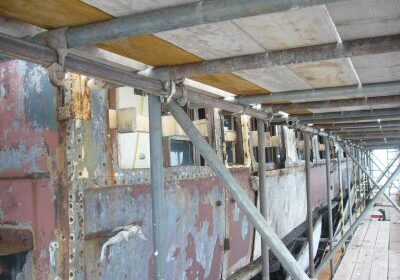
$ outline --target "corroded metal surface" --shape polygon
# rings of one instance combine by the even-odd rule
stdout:
[[[49,273],[50,267],[48,246],[54,238],[54,233],[56,222],[56,214],[54,202],[54,186],[52,182],[56,174],[54,167],[55,157],[58,145],[58,125],[56,120],[55,99],[55,90],[49,83],[47,74],[44,68],[20,61],[12,61],[0,64],[0,132],[0,178],[0,206],[0,223],[14,226],[18,228],[22,227],[31,229],[35,240],[34,261],[37,265],[35,269],[37,279],[45,279]]]
[[[11,61],[0,65],[0,128],[2,129],[0,151],[0,223],[30,229],[34,238],[33,260],[37,280],[58,275],[63,279],[154,279],[154,261],[151,229],[150,176],[148,169],[127,170],[119,168],[114,134],[108,127],[108,107],[109,97],[105,88],[92,89],[87,87],[87,78],[76,75],[68,75],[64,104],[73,104],[74,118],[57,123],[56,89],[49,84],[46,69],[19,61]],[[165,169],[166,193],[165,232],[168,248],[168,279],[219,279],[227,276],[250,262],[253,252],[254,229],[247,218],[208,167],[188,166]],[[304,174],[301,166],[267,172],[267,184],[270,189],[270,211],[275,229],[283,237],[305,220],[305,213],[297,211],[304,203]],[[115,234],[114,229],[134,224],[140,226],[147,241],[136,236],[107,248],[105,261],[100,262],[100,254],[103,244]],[[315,165],[312,170],[313,207],[326,204],[321,172],[324,166]],[[230,170],[251,199],[255,202],[255,190],[251,188],[249,167],[235,168]]]
[[[0,256],[5,255],[15,254],[23,252],[27,252],[33,249],[33,238],[32,233],[30,230],[11,227],[0,227]]]

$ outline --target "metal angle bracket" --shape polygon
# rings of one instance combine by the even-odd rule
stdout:
[[[289,118],[286,120],[286,124],[288,128],[293,129],[304,130],[306,126],[307,125],[302,124],[297,118]]]
[[[59,87],[64,87],[64,77],[65,71],[64,67],[65,59],[68,53],[68,49],[66,39],[66,33],[69,27],[60,28],[46,32],[41,33],[35,36],[34,40],[40,43],[48,46],[55,49],[57,52],[58,57],[58,61],[53,63],[52,65],[48,67],[49,75],[50,80],[53,85]]]
[[[269,125],[272,121],[274,119],[274,115],[272,107],[268,107],[264,109],[264,110],[267,115],[267,119],[266,117],[265,122]]]

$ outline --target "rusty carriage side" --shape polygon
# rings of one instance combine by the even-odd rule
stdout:
[[[116,88],[88,77],[70,73],[66,77],[66,87],[61,98],[49,80],[47,71],[39,65],[13,60],[1,63],[1,93],[0,97],[1,123],[0,207],[1,238],[14,243],[13,250],[2,245],[2,258],[19,259],[18,264],[13,266],[14,273],[23,274],[29,279],[44,279],[50,276],[74,279],[151,279],[155,277],[154,262],[157,255],[153,245],[151,208],[149,123],[148,97],[143,92],[127,87]],[[167,279],[225,279],[260,256],[260,244],[252,224],[194,146],[171,115],[166,113],[162,119],[165,192],[162,233],[166,247]],[[293,130],[279,125],[271,125],[268,129],[266,143],[268,220],[280,238],[300,235],[306,230],[296,231],[306,220],[306,196],[304,162],[304,148],[302,136]],[[188,105],[183,107],[202,135],[211,145],[255,204],[258,196],[256,120],[244,114],[234,114],[214,108]],[[314,214],[318,216],[327,203],[324,173],[323,145],[315,134],[312,139],[313,159],[311,170],[312,207]],[[331,169],[335,196],[339,193],[337,164]],[[120,230],[134,230],[129,238],[115,238]],[[59,108],[68,106],[68,114]]]

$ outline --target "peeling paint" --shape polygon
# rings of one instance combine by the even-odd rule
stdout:
[[[0,149],[0,158],[2,159],[0,162],[0,171],[3,172],[11,171],[15,169],[19,169],[24,168],[29,172],[45,172],[47,164],[43,156],[47,154],[47,151],[43,145],[38,146],[28,147],[20,142],[16,149],[10,148]]]
[[[248,225],[247,218],[248,217],[244,216],[242,222],[241,233],[243,241],[246,239],[248,232]]]
[[[5,217],[5,213],[3,209],[2,210],[1,199],[0,201],[0,220],[3,220]]]

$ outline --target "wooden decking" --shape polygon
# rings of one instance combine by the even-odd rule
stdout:
[[[378,208],[384,208],[387,214],[388,221],[367,220],[358,227],[334,276],[334,280],[367,280],[400,279],[400,215],[393,207],[376,207]]]

